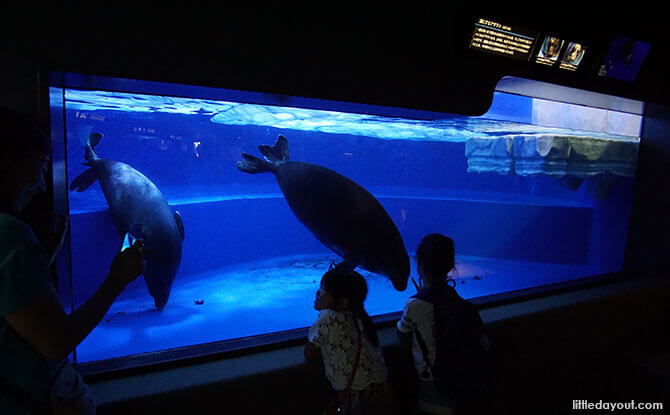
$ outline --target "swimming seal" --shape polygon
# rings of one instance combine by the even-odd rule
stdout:
[[[320,242],[343,258],[342,264],[348,264],[351,270],[358,266],[368,271],[386,276],[390,279],[397,290],[402,291],[406,288],[410,271],[409,258],[399,231],[390,217],[378,200],[364,188],[352,180],[332,170],[322,166],[305,162],[289,161],[288,141],[281,134],[273,146],[259,145],[259,151],[265,156],[264,160],[242,152],[243,159],[237,162],[237,168],[244,172],[254,174],[269,172],[273,174],[290,208],[301,223],[305,225]]]
[[[152,251],[146,259],[147,262],[144,277],[149,293],[154,299],[155,306],[161,309],[167,304],[173,282],[181,262],[184,233],[184,226],[179,212],[173,212],[163,195],[151,180],[126,163],[99,158],[93,149],[103,137],[100,133],[92,133],[85,143],[85,165],[89,167],[71,182],[70,190],[84,191],[98,180],[111,211],[117,231],[122,238],[131,227],[142,230],[142,235],[132,235],[140,239]]]

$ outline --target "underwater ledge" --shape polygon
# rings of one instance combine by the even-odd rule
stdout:
[[[377,191],[373,188],[371,192],[379,201],[391,199],[450,201],[489,203],[517,205],[563,207],[590,208],[591,204],[578,200],[563,200],[542,196],[512,194],[501,192],[479,192],[449,191],[426,189],[410,194],[401,191],[383,190]],[[165,193],[169,205],[175,209],[187,205],[216,203],[240,200],[255,200],[284,199],[282,192],[252,192],[221,195],[220,194],[171,196],[168,188]],[[109,210],[102,193],[96,195],[90,194],[85,198],[79,198],[76,203],[70,202],[70,215],[78,215]],[[88,207],[81,207],[85,203]]]

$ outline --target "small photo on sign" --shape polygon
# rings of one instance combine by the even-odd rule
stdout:
[[[536,59],[537,63],[548,65],[554,65],[558,60],[564,41],[556,37],[551,36],[547,36],[543,42]]]
[[[584,48],[581,44],[572,42],[571,41],[561,62],[572,65],[577,66],[579,65],[584,55]]]
[[[559,65],[561,69],[576,71],[584,56],[585,50],[586,49],[581,43],[570,42],[567,47],[565,52],[562,57]]]

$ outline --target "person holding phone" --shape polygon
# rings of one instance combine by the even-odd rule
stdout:
[[[0,414],[22,413],[95,414],[95,404],[90,391],[81,377],[68,362],[67,357],[84,338],[96,327],[123,289],[143,272],[143,260],[149,252],[139,240],[115,256],[106,277],[97,290],[87,301],[69,314],[64,309],[52,283],[49,266],[56,253],[47,253],[37,240],[31,228],[17,217],[34,197],[46,189],[45,175],[50,161],[50,142],[48,136],[33,123],[19,114],[5,109],[0,110],[0,231],[0,340]],[[60,243],[67,229],[67,219],[61,217],[54,228],[59,234]]]

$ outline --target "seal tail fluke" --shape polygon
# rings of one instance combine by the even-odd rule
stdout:
[[[242,153],[243,160],[237,161],[237,168],[241,171],[252,174],[255,174],[269,172],[274,172],[274,165],[269,162],[248,154],[246,153]]]
[[[90,144],[93,148],[97,146],[102,138],[104,136],[100,133],[91,133],[88,138],[88,144]]]
[[[103,136],[99,133],[91,133],[88,137],[85,144],[86,149],[85,152],[85,159],[90,162],[90,161],[95,160],[99,158],[95,152],[94,149],[99,143]]]
[[[289,152],[287,139],[282,135],[280,134],[277,139],[273,146],[265,145],[260,145],[258,148],[260,152],[264,155],[267,160],[271,162],[284,161],[288,161],[289,157]]]

